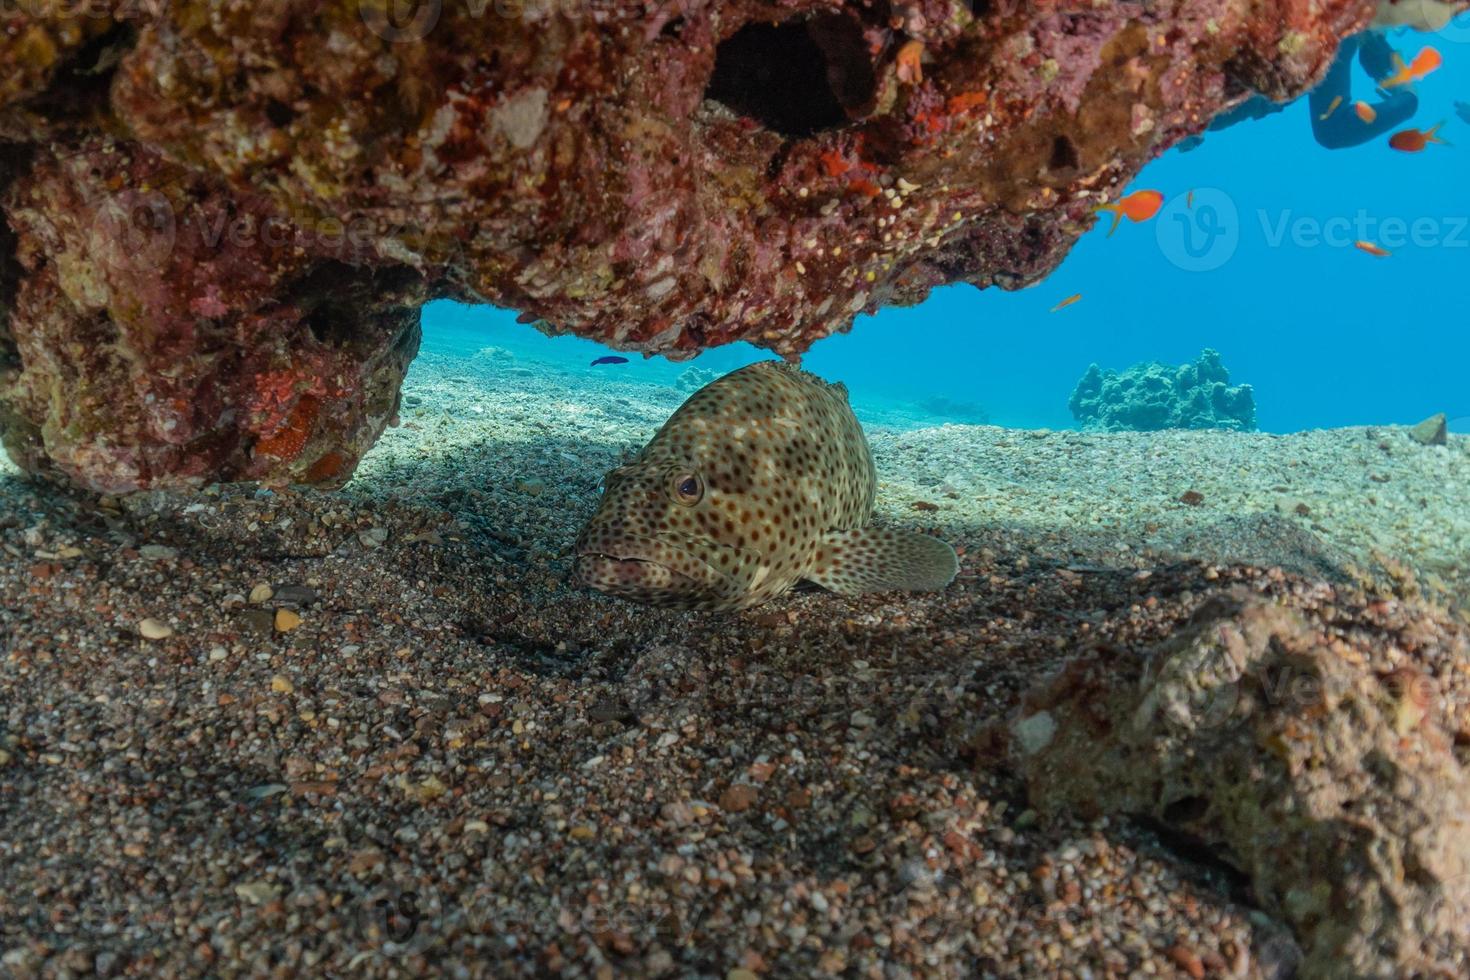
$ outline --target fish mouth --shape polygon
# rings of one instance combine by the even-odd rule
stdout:
[[[579,571],[585,567],[589,569],[598,568],[611,571],[637,572],[641,570],[665,569],[676,575],[664,564],[654,559],[634,556],[622,556],[615,554],[592,551],[577,554],[577,566]]]
[[[577,555],[576,575],[584,585],[601,592],[640,602],[663,604],[703,601],[716,593],[715,584],[683,573],[655,560],[635,557],[621,557],[594,552]]]
[[[645,602],[670,602],[682,600],[703,600],[723,595],[730,587],[728,580],[711,565],[678,543],[654,538],[628,537],[612,542],[600,542],[597,548],[586,547],[578,549],[576,556],[576,576],[586,585],[599,591]]]
[[[581,546],[575,551],[578,559],[589,558],[651,566],[667,567],[674,562],[695,562],[702,570],[707,569],[713,573],[713,568],[705,561],[697,556],[689,546],[682,546],[677,540],[639,536],[619,537],[616,541],[602,543],[600,548]],[[692,538],[690,544],[696,543]]]

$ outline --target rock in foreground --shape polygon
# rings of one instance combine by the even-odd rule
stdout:
[[[1325,590],[1315,601],[1287,605],[1243,591],[1217,594],[1197,607],[1187,625],[1164,643],[1143,651],[1101,642],[1027,696],[1010,729],[1013,750],[1036,806],[1045,813],[1137,815],[1195,842],[1245,874],[1257,900],[1291,926],[1305,951],[1304,976],[1355,978],[1465,975],[1470,927],[1470,781],[1457,754],[1464,717],[1464,691],[1441,689],[1470,659],[1464,629],[1381,599],[1357,610],[1339,607]]]

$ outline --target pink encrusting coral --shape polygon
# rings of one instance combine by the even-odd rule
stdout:
[[[1376,8],[1364,0],[1178,0],[1069,5],[923,0],[907,4],[740,0],[419,5],[414,20],[393,21],[381,0],[166,4],[146,19],[92,18],[84,31],[47,14],[0,14],[0,111],[3,284],[16,283],[16,297],[0,296],[0,429],[21,464],[99,487],[158,486],[221,478],[304,479],[322,455],[341,454],[330,481],[342,480],[393,414],[398,382],[416,344],[418,305],[434,296],[511,306],[545,329],[598,338],[620,348],[682,356],[740,339],[792,354],[883,305],[916,303],[942,283],[1020,288],[1044,278],[1145,162],[1257,91],[1281,99],[1304,92],[1326,71],[1341,38],[1367,25]],[[294,364],[321,409],[300,457],[255,452],[281,419],[259,417],[249,379]]]
[[[15,339],[23,370],[10,374],[5,396],[20,417],[8,434],[15,455],[34,470],[53,466],[78,483],[109,492],[239,477],[279,482],[302,477],[314,461],[296,453],[260,453],[254,443],[276,439],[310,397],[336,422],[312,435],[323,451],[341,450],[355,459],[373,443],[396,408],[397,386],[417,346],[417,278],[408,277],[409,295],[393,307],[394,284],[364,268],[367,284],[353,293],[335,272],[353,267],[306,253],[307,235],[280,220],[264,198],[228,194],[206,177],[169,164],[140,147],[91,138],[67,155],[41,155],[10,191],[10,212],[21,243],[16,257],[22,271],[15,309]]]

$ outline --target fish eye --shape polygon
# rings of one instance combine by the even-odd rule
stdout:
[[[702,498],[704,490],[703,482],[697,474],[685,473],[677,476],[673,482],[674,495],[679,502],[686,505],[692,505],[696,503]]]

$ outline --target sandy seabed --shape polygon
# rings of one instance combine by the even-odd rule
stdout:
[[[1289,934],[1255,909],[1237,879],[1126,820],[1038,820],[1017,777],[976,750],[976,737],[1068,654],[1102,640],[1130,647],[1167,638],[1210,595],[1234,586],[1282,596],[1310,588],[1376,589],[1462,611],[1470,600],[1470,438],[1424,447],[1393,426],[1274,435],[1039,432],[950,425],[921,428],[898,407],[864,410],[880,475],[877,521],[934,531],[962,551],[961,576],[946,593],[851,599],[806,590],[734,616],[643,609],[582,590],[570,577],[569,545],[596,502],[599,476],[645,441],[687,394],[622,372],[591,377],[489,349],[470,359],[421,354],[407,384],[401,417],[341,494],[228,487],[97,499],[0,476],[0,974],[201,975],[274,974],[664,976],[1286,976],[1298,954]]]

